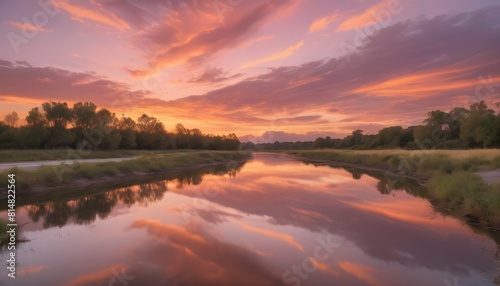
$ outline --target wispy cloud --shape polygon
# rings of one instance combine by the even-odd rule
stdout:
[[[224,72],[222,69],[218,68],[207,68],[203,73],[188,80],[188,82],[193,83],[217,83],[225,81],[236,78],[241,76],[241,74],[237,74],[229,76],[227,76],[228,72]]]
[[[333,22],[337,20],[339,16],[339,12],[337,10],[333,15],[316,19],[309,27],[309,31],[310,33],[320,31],[325,29]]]
[[[9,22],[10,25],[17,28],[28,31],[29,32],[33,31],[44,32],[48,32],[50,31],[40,26],[33,25],[29,23],[25,22],[21,22],[13,21],[14,22]]]
[[[171,14],[162,22],[150,29],[140,33],[134,41],[135,45],[143,47],[145,43],[152,43],[148,65],[145,69],[150,70],[160,70],[164,68],[189,63],[204,62],[223,50],[235,47],[248,41],[247,35],[258,28],[271,15],[278,12],[280,8],[288,5],[292,1],[268,1],[262,2],[252,1],[244,2],[245,7],[234,11],[222,24],[213,13],[205,13],[199,12],[195,18],[191,15],[185,17],[183,13]]]
[[[369,7],[365,10],[359,14],[357,14],[345,20],[337,27],[337,31],[346,31],[351,30],[357,28],[361,28],[370,24],[374,24],[375,15],[380,12],[388,9],[388,5],[394,1],[390,0],[383,0],[378,3]]]
[[[263,58],[252,61],[243,65],[242,68],[247,68],[251,67],[268,62],[287,58],[295,54],[295,52],[301,48],[304,44],[304,41],[300,41],[290,46],[283,50],[270,55]]]
[[[99,8],[99,6],[94,4],[92,8],[87,8],[71,4],[65,1],[60,1],[58,0],[53,2],[55,6],[66,11],[71,14],[73,19],[83,22],[89,20],[110,26],[122,31],[130,29],[130,26],[123,20],[114,14],[107,11]]]

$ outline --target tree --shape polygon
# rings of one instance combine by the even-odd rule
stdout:
[[[476,112],[482,115],[489,114],[493,114],[495,113],[494,110],[488,108],[487,104],[486,104],[483,99],[482,101],[474,103],[474,104],[470,106],[470,111],[472,112]]]
[[[53,148],[62,147],[73,143],[74,139],[74,135],[66,129],[67,124],[72,121],[72,110],[68,106],[66,102],[47,102],[42,104],[43,109],[50,128],[48,139],[48,146]]]
[[[29,126],[38,126],[47,127],[48,123],[46,117],[45,119],[45,115],[40,112],[38,107],[35,107],[30,110],[27,117],[26,116],[26,120]]]
[[[240,144],[240,142],[235,133],[231,133],[226,136],[224,136],[222,137],[223,145],[222,149],[227,150],[237,150]]]
[[[399,146],[400,136],[402,130],[402,126],[394,126],[390,127],[384,128],[379,131],[377,140],[380,145],[380,146],[385,147],[394,148]]]
[[[115,126],[119,131],[122,138],[120,143],[119,148],[126,149],[132,149],[136,147],[137,146],[136,137],[134,130],[136,125],[135,121],[132,118],[128,117],[122,117],[121,119],[116,122]]]
[[[424,121],[427,125],[441,128],[444,123],[445,125],[446,118],[448,115],[447,113],[439,110],[435,110],[435,111],[428,112],[428,117]]]
[[[42,104],[42,107],[45,113],[45,117],[48,121],[49,125],[54,128],[60,128],[65,129],[67,125],[72,119],[72,112],[67,103],[65,102],[61,103],[61,102],[47,102]]]
[[[26,118],[27,123],[26,132],[28,133],[26,137],[26,144],[27,148],[31,148],[33,149],[40,148],[44,147],[47,142],[49,132],[48,132],[47,128],[48,124],[47,120],[44,115],[40,111],[38,107],[30,109]]]
[[[83,103],[79,102],[74,105],[72,111],[73,124],[75,128],[83,130],[88,130],[93,129],[98,125],[96,110],[97,108],[95,104],[87,102]]]
[[[191,129],[190,131],[189,144],[189,148],[192,149],[201,149],[204,147],[203,136],[201,130],[197,129]]]
[[[154,117],[151,117],[145,114],[143,114],[137,121],[136,128],[138,132],[136,136],[137,136],[137,147],[141,149],[165,149],[171,147],[170,141],[167,135],[163,124],[159,120]]]
[[[5,116],[4,120],[6,124],[12,127],[16,127],[19,120],[19,118],[18,114],[14,111],[6,115]]]
[[[145,114],[142,115],[142,116],[137,119],[137,122],[136,127],[139,132],[143,132],[153,134],[165,133],[164,124],[154,117],[151,117]]]
[[[351,142],[351,146],[354,146],[362,143],[363,137],[363,132],[365,131],[359,129],[352,132]]]
[[[101,149],[107,150],[111,150],[115,149],[119,147],[121,143],[122,137],[119,131],[115,127],[117,119],[115,114],[104,108],[102,108],[96,113],[97,123],[97,127],[99,131],[102,135],[102,139],[100,143],[97,147]]]
[[[489,109],[484,101],[480,101],[470,106],[470,112],[468,117],[462,121],[460,132],[460,138],[470,147],[481,147],[485,148],[500,145],[500,123],[498,118],[493,110]]]
[[[190,131],[181,124],[177,124],[175,127],[175,137],[174,137],[176,148],[181,149],[185,149],[189,148],[189,139]]]

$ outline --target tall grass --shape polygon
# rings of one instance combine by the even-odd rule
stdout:
[[[27,194],[38,188],[63,186],[81,180],[99,180],[104,178],[119,179],[125,178],[129,175],[172,170],[180,168],[185,168],[206,165],[226,163],[232,161],[240,161],[249,159],[253,155],[249,152],[223,151],[199,151],[197,152],[174,152],[154,155],[150,154],[141,156],[136,159],[119,162],[79,163],[64,167],[68,171],[64,171],[60,177],[54,166],[42,166],[33,171],[14,168],[0,174],[0,177],[5,177],[11,173],[16,174],[16,180],[18,183],[18,194]]]
[[[163,150],[161,151],[137,150],[120,150],[106,151],[96,150],[86,153],[79,153],[75,150],[69,149],[70,150],[61,149],[59,150],[0,150],[0,163],[11,162],[39,161],[50,160],[60,160],[75,159],[75,156],[82,159],[118,158],[127,157],[146,155],[150,155],[166,153],[170,153],[174,151]]]
[[[500,168],[500,149],[487,149],[485,150],[415,150],[411,151],[407,150],[320,150],[288,151],[289,154],[307,157],[307,158],[362,165],[387,170],[398,173],[405,173],[426,180],[430,178],[434,172],[439,172],[450,173],[454,171],[463,171],[476,172]]]
[[[481,224],[500,229],[500,183],[492,184],[486,184],[476,172],[500,168],[500,149],[489,149],[487,150],[431,150],[419,151],[397,150],[319,150],[291,151],[287,153],[313,159],[352,164],[385,170],[404,175],[409,175],[421,180],[428,181],[428,197],[438,205],[452,211],[458,215],[470,217],[478,220]]]

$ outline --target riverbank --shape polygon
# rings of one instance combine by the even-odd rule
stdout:
[[[486,183],[481,176],[475,173],[500,169],[500,150],[496,149],[482,150],[417,150],[413,151],[401,150],[324,150],[287,151],[286,153],[314,160],[336,164],[346,164],[363,168],[375,169],[413,178],[427,187],[427,196],[435,206],[451,213],[465,218],[469,221],[492,230],[500,230],[500,182]]]
[[[41,149],[31,150],[33,149],[23,150],[19,150],[0,150],[0,163],[21,162],[36,161],[55,160],[96,159],[122,158],[129,157],[170,153],[177,152],[170,150],[119,150],[107,151],[97,150],[87,151],[83,150],[63,149],[45,150]]]
[[[186,152],[177,152],[150,154],[140,156],[135,159],[118,162],[84,163],[75,163],[71,165],[57,166],[41,166],[34,170],[26,170],[15,168],[0,173],[0,177],[7,178],[7,174],[16,174],[17,188],[16,196],[29,195],[54,190],[90,187],[94,187],[103,184],[108,184],[113,181],[119,181],[132,179],[156,174],[164,172],[174,172],[179,170],[249,160],[252,156],[250,152],[227,151],[190,151]],[[6,198],[6,193],[1,193],[0,199]]]

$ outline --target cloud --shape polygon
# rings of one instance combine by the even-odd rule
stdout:
[[[399,1],[391,0],[383,0],[378,3],[372,6],[371,6],[361,13],[353,16],[345,20],[337,27],[337,31],[346,31],[351,30],[356,28],[360,28],[377,23],[374,21],[382,21],[376,18],[382,19],[388,15],[391,17],[392,14],[396,14],[401,11],[401,5]]]
[[[148,279],[155,282],[163,281],[162,285],[234,285],[236,281],[244,281],[244,285],[282,285],[279,272],[269,266],[251,251],[241,247],[221,241],[212,236],[201,227],[195,226],[184,226],[168,225],[156,220],[142,219],[134,221],[131,228],[138,230],[143,230],[147,232],[148,243],[146,248],[142,245],[133,246],[134,260],[151,262],[158,270],[153,275],[135,275],[135,271],[131,269],[127,272],[136,276],[139,281],[137,285],[154,285],[141,280]]]
[[[205,118],[224,118],[229,122],[258,126],[272,131],[270,124],[276,117],[276,110],[286,107],[289,117],[315,112],[323,115],[324,122],[314,129],[327,130],[337,133],[349,134],[351,125],[335,124],[348,117],[356,117],[352,120],[358,128],[373,130],[372,123],[391,125],[411,125],[420,123],[430,107],[448,109],[455,105],[469,106],[474,100],[476,87],[481,85],[479,77],[487,78],[492,73],[491,85],[498,85],[497,72],[500,68],[498,53],[500,49],[500,29],[494,27],[500,25],[500,19],[494,17],[494,13],[500,12],[500,5],[472,12],[455,15],[443,15],[431,19],[423,18],[414,19],[385,28],[365,42],[354,54],[327,60],[311,62],[298,66],[274,68],[265,74],[245,79],[238,83],[213,91],[201,96],[194,96],[176,100],[168,104],[181,108],[204,110]],[[295,132],[309,132],[311,124],[293,124]],[[499,95],[494,93],[484,99],[490,103],[498,101]]]
[[[141,31],[133,41],[136,46],[144,47],[146,42],[150,48],[147,69],[157,70],[167,67],[187,63],[204,62],[222,50],[234,47],[247,41],[246,36],[257,29],[271,15],[278,12],[280,8],[288,5],[291,1],[247,1],[243,3],[236,9],[232,10],[222,23],[213,9],[213,4],[195,11],[197,16],[193,17],[192,12],[187,14],[183,11],[176,13],[168,13],[162,21],[151,28]]]
[[[225,72],[221,69],[215,68],[207,68],[203,73],[195,77],[188,80],[188,82],[193,83],[216,83],[236,78],[241,76],[241,73],[229,76],[227,76],[227,72]]]
[[[471,12],[453,15],[443,15],[429,19],[422,17],[401,22],[382,29],[375,35],[366,39],[356,51],[349,55],[305,63],[301,65],[273,68],[266,73],[248,78],[204,94],[169,101],[163,100],[146,91],[131,90],[130,86],[90,73],[76,73],[49,67],[32,67],[28,64],[0,60],[0,96],[15,96],[43,100],[80,100],[84,98],[106,105],[118,99],[121,105],[131,106],[135,109],[147,109],[149,113],[157,115],[166,122],[180,122],[214,133],[235,132],[239,135],[250,134],[256,136],[267,131],[281,131],[286,133],[292,130],[298,137],[284,135],[283,140],[292,141],[312,130],[325,134],[346,135],[355,129],[361,129],[368,133],[376,132],[382,126],[401,125],[406,126],[420,124],[430,108],[448,110],[455,106],[467,107],[479,99],[484,99],[490,106],[500,101],[499,84],[500,61],[497,54],[500,49],[500,19],[495,15],[500,14],[500,6],[493,6]],[[189,80],[198,83],[222,80],[228,77],[222,69],[210,68]],[[488,85],[494,87],[497,92],[483,93],[476,99],[476,90],[482,86],[481,78],[485,79]],[[39,77],[53,80],[51,84],[36,82]],[[281,133],[272,135],[278,137]]]
[[[333,133],[322,132],[314,131],[308,132],[305,134],[289,133],[282,131],[265,131],[262,135],[258,136],[250,135],[238,136],[241,142],[266,143],[274,143],[275,141],[284,142],[310,141],[314,141],[316,138],[329,136],[333,138],[334,137]]]
[[[293,236],[287,234],[269,230],[252,226],[242,222],[238,223],[246,230],[257,233],[264,236],[279,240],[297,249],[302,252],[304,252],[304,249],[302,245],[295,240]]]
[[[29,32],[37,31],[38,32],[48,32],[49,30],[43,28],[43,27],[30,24],[31,23],[24,22],[20,22],[12,21],[14,22],[9,22],[10,25],[14,27],[16,27]]]
[[[328,25],[337,20],[339,15],[338,11],[336,11],[333,15],[316,19],[309,27],[309,31],[310,33],[320,31],[325,29],[329,26]]]
[[[264,36],[260,37],[250,40],[245,43],[247,45],[249,45],[263,41],[269,40],[275,38],[272,36]]]
[[[451,226],[449,220],[426,218],[426,209],[405,197],[400,197],[390,205],[384,204],[385,200],[382,196],[367,208],[358,208],[366,203],[364,199],[366,194],[374,195],[381,186],[385,186],[389,183],[383,175],[376,173],[352,173],[337,167],[333,168],[319,165],[315,169],[294,160],[280,159],[278,155],[257,155],[254,161],[228,183],[224,191],[219,192],[220,195],[207,198],[207,203],[229,208],[248,215],[269,218],[269,222],[277,226],[272,230],[293,229],[304,229],[316,233],[324,232],[340,238],[334,242],[344,241],[363,252],[368,257],[411,268],[424,268],[432,270],[460,272],[472,269],[478,270],[482,268],[483,255],[472,249],[463,250],[460,245],[469,241],[468,233],[456,220]],[[178,194],[194,198],[198,197],[197,191],[201,186],[192,186],[181,190],[172,190]],[[403,190],[418,190],[418,185],[411,180],[395,183]],[[358,273],[353,266],[344,264],[344,270],[338,273],[347,278]],[[434,230],[445,227],[451,235],[443,236]],[[417,240],[431,247],[424,249],[411,242]],[[351,178],[363,175],[363,180],[356,183]],[[431,255],[437,251],[443,254],[438,257]],[[342,285],[353,285],[357,283],[335,283]],[[274,239],[273,235],[268,235],[269,242]],[[341,257],[337,257],[340,263],[345,262]],[[465,260],[459,259],[466,256],[471,258]],[[308,247],[303,245],[307,252]],[[465,266],[462,261],[467,261]]]
[[[151,94],[147,91],[133,90],[129,85],[111,80],[105,77],[97,75],[91,72],[73,72],[61,69],[50,67],[34,67],[24,62],[12,62],[4,60],[0,60],[0,96],[6,96],[44,101],[51,100],[77,102],[82,100],[91,101],[99,105],[109,106],[111,102],[120,99],[128,98],[136,101]]]
[[[110,26],[122,31],[127,30],[131,28],[126,22],[114,14],[107,11],[101,8],[93,2],[92,7],[87,8],[69,3],[65,1],[58,0],[53,2],[55,6],[71,14],[72,18],[78,21],[85,22],[85,20],[89,20]]]
[[[44,78],[36,78],[35,80],[36,82],[45,83],[53,83],[53,80],[47,77],[42,77]]]
[[[269,56],[244,64],[242,68],[246,68],[258,65],[264,63],[281,59],[287,58],[295,54],[295,52],[303,46],[304,42],[305,41],[300,41],[283,50],[275,53]]]

